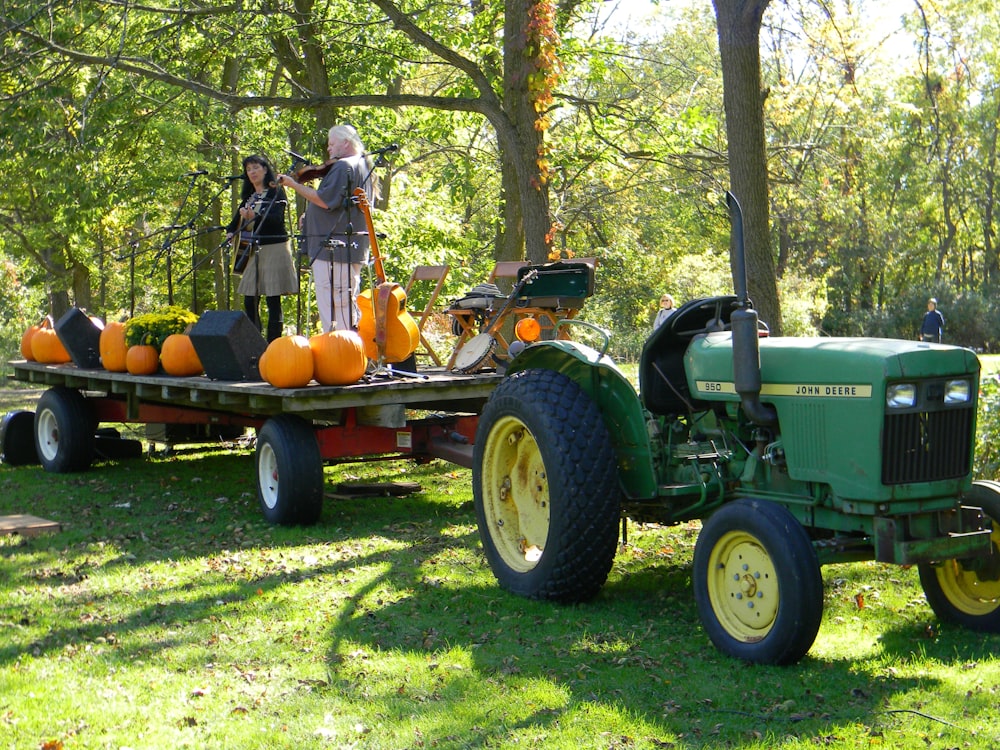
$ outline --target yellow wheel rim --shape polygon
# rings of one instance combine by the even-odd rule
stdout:
[[[966,614],[976,616],[988,615],[1000,606],[1000,579],[981,579],[975,569],[966,569],[960,560],[948,560],[936,566],[935,571],[938,583],[942,592],[956,609]],[[1000,547],[1000,526],[994,521],[992,525],[991,539],[995,555]]]
[[[490,537],[505,564],[517,572],[527,572],[534,568],[542,556],[548,535],[550,522],[549,494],[545,467],[535,438],[520,419],[508,416],[497,420],[486,439],[481,466],[481,486],[483,510]]]
[[[766,637],[774,625],[779,603],[779,582],[773,562],[766,550],[754,536],[742,531],[731,531],[721,537],[711,552],[707,581],[709,600],[720,624],[734,639],[746,643],[756,642]]]

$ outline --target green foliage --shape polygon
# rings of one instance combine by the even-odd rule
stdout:
[[[974,476],[983,479],[1000,479],[1000,376],[994,371],[982,376],[980,386],[976,442],[974,465]]]
[[[165,339],[170,335],[176,333],[184,333],[188,327],[198,321],[198,316],[190,311],[176,306],[170,306],[165,311],[158,313],[147,313],[136,316],[125,322],[125,339],[128,346],[143,344],[153,345],[159,352]]]

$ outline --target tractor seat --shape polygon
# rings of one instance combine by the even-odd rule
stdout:
[[[654,414],[665,415],[685,413],[694,401],[691,397],[684,368],[684,355],[689,344],[696,335],[730,330],[730,317],[737,299],[733,294],[708,298],[691,300],[683,305],[648,337],[644,345],[640,360],[639,377],[641,398],[645,407]]]

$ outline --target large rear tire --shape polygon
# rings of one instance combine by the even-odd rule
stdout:
[[[94,459],[96,419],[86,399],[78,390],[56,385],[44,392],[38,400],[34,418],[34,436],[36,453],[39,461],[45,470],[54,473],[66,473],[86,470]]]
[[[1000,483],[989,481],[976,481],[965,499],[965,504],[980,507],[992,524],[992,548],[990,553],[974,560],[948,560],[935,563],[925,563],[918,566],[920,581],[926,597],[933,611],[941,620],[959,624],[972,630],[984,632],[1000,632]]]
[[[282,414],[267,420],[258,434],[256,449],[257,490],[260,507],[264,516],[270,523],[282,525],[311,525],[319,519],[322,507],[323,489],[323,465],[317,440],[311,424],[298,416]]]
[[[488,563],[502,588],[529,598],[577,603],[594,597],[606,580],[616,551],[620,501],[617,467],[612,444],[598,407],[578,385],[564,375],[548,370],[528,370],[509,377],[493,392],[479,420],[473,456],[473,487],[478,526]]]
[[[709,637],[720,651],[752,663],[778,665],[791,664],[802,658],[813,644],[822,619],[823,601],[822,577],[818,560],[806,531],[786,508],[768,501],[741,499],[724,505],[705,521],[696,543],[693,572],[693,587],[700,618]]]

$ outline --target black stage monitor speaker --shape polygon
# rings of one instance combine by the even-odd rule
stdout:
[[[100,340],[101,328],[80,308],[72,307],[55,324],[56,334],[69,354],[74,364],[78,367],[86,369],[96,369],[101,367],[100,356]]]
[[[213,380],[236,381],[261,381],[257,364],[267,345],[265,339],[243,311],[205,311],[189,332],[190,338],[207,376]]]

